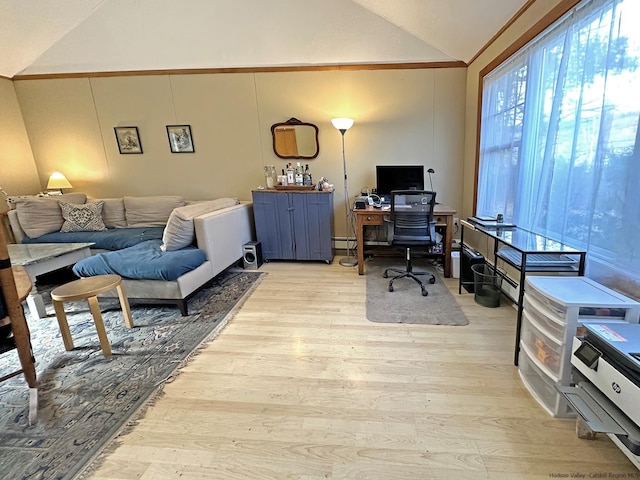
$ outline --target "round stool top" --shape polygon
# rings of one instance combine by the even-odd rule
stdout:
[[[55,288],[51,293],[52,300],[61,301],[67,301],[92,297],[98,294],[115,288],[121,284],[121,279],[120,275],[110,274],[108,275],[100,275],[82,278],[60,286]]]

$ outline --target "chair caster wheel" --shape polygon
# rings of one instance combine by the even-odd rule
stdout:
[[[390,284],[388,288],[389,292],[393,292],[394,290],[393,285]]]
[[[428,291],[425,289],[423,289],[422,292],[422,296],[428,296]]]
[[[432,277],[429,279],[429,283],[431,284],[435,284],[435,279],[436,278]]]

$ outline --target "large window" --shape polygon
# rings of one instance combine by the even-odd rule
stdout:
[[[625,276],[634,282],[640,282],[640,70],[640,0],[584,0],[576,9],[483,78],[482,109],[478,179],[477,215],[489,216],[503,212],[505,219],[525,228],[588,251],[588,272],[590,276]]]

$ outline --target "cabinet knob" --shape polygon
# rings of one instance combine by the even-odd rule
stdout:
[[[372,217],[370,216],[368,216],[367,219],[369,221],[371,221]]]

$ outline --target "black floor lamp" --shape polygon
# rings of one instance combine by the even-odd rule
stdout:
[[[353,266],[357,265],[357,258],[352,254],[349,239],[349,234],[354,233],[352,224],[349,197],[347,185],[347,172],[345,155],[344,138],[346,131],[352,127],[354,123],[354,120],[350,118],[335,118],[331,120],[333,126],[340,131],[342,138],[342,153],[344,177],[344,194],[347,230],[347,256],[339,260],[340,265],[353,267]]]

